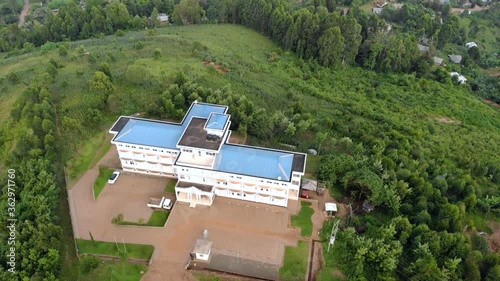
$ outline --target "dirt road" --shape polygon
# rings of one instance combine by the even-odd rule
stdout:
[[[18,25],[19,27],[24,26],[26,16],[27,16],[30,9],[30,0],[24,0],[24,5],[19,18],[19,22]]]

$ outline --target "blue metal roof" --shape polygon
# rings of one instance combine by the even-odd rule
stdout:
[[[173,124],[137,119],[130,119],[119,133],[113,140],[116,141],[127,143],[172,149],[176,149],[176,145],[183,131],[183,128],[177,124]]]
[[[251,147],[223,144],[215,164],[214,166],[214,170],[232,173],[278,180],[279,177],[281,181],[289,181],[291,176],[292,166],[294,155],[290,153]]]
[[[209,118],[206,124],[206,128],[208,129],[219,130],[223,130],[225,126],[229,119],[229,115],[224,114],[212,113]]]
[[[227,110],[226,106],[215,105],[199,103],[193,103],[189,111],[185,117],[183,121],[182,126],[184,127],[188,125],[192,117],[210,118],[209,117],[212,112],[213,113],[218,113],[223,114]]]
[[[149,146],[173,149],[177,149],[177,143],[181,137],[184,130],[193,116],[207,118],[213,113],[223,113],[227,110],[226,106],[215,105],[200,103],[193,103],[182,122],[177,124],[151,120],[131,118],[127,122],[115,137],[113,141]]]

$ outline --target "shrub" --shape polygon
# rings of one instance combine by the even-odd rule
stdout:
[[[154,50],[154,54],[153,55],[154,59],[158,60],[162,57],[162,53],[160,49],[158,48]]]
[[[10,72],[7,76],[7,80],[8,79],[10,83],[15,84],[17,84],[20,80],[18,74],[14,72]]]
[[[119,37],[123,37],[125,34],[123,30],[118,29],[115,33],[116,36]]]
[[[121,214],[117,215],[118,216],[112,218],[112,223],[115,224],[121,224],[123,221],[123,214]]]
[[[81,266],[82,272],[86,274],[91,272],[99,267],[101,262],[99,258],[97,256],[93,255],[85,255],[81,260]]]
[[[56,47],[57,49],[57,45],[55,43],[51,42],[49,42],[45,43],[45,44],[41,46],[41,50],[42,54],[44,54],[51,50],[55,49]]]
[[[140,41],[136,43],[134,47],[136,50],[140,50],[144,48],[145,47],[145,43],[142,41]]]
[[[62,46],[59,46],[59,55],[63,57],[66,57],[68,55],[68,51],[66,47],[64,45],[60,45]]]

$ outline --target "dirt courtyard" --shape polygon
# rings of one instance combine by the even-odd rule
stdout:
[[[154,245],[155,249],[150,267],[142,280],[170,280],[177,281],[194,279],[184,268],[194,247],[196,239],[203,238],[203,230],[208,230],[208,240],[213,241],[213,250],[243,258],[261,261],[276,265],[282,265],[285,246],[297,246],[297,241],[300,237],[299,229],[288,228],[290,216],[296,214],[300,205],[299,201],[289,201],[288,208],[278,207],[232,199],[217,197],[212,206],[198,206],[191,208],[187,203],[176,202],[164,227],[146,227],[115,225],[111,223],[112,218],[120,214],[124,214],[124,220],[130,221],[147,220],[152,212],[146,205],[148,197],[175,196],[162,191],[169,179],[135,174],[122,173],[115,184],[106,186],[95,202],[92,195],[92,186],[98,175],[97,168],[92,168],[68,191],[68,195],[75,238],[90,239],[90,231],[95,240],[112,242],[116,240],[131,243]],[[117,151],[111,150],[100,163],[110,160]]]

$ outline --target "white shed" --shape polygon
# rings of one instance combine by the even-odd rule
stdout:
[[[213,242],[211,241],[201,239],[197,239],[196,242],[193,252],[195,259],[199,260],[208,261],[210,255]]]

